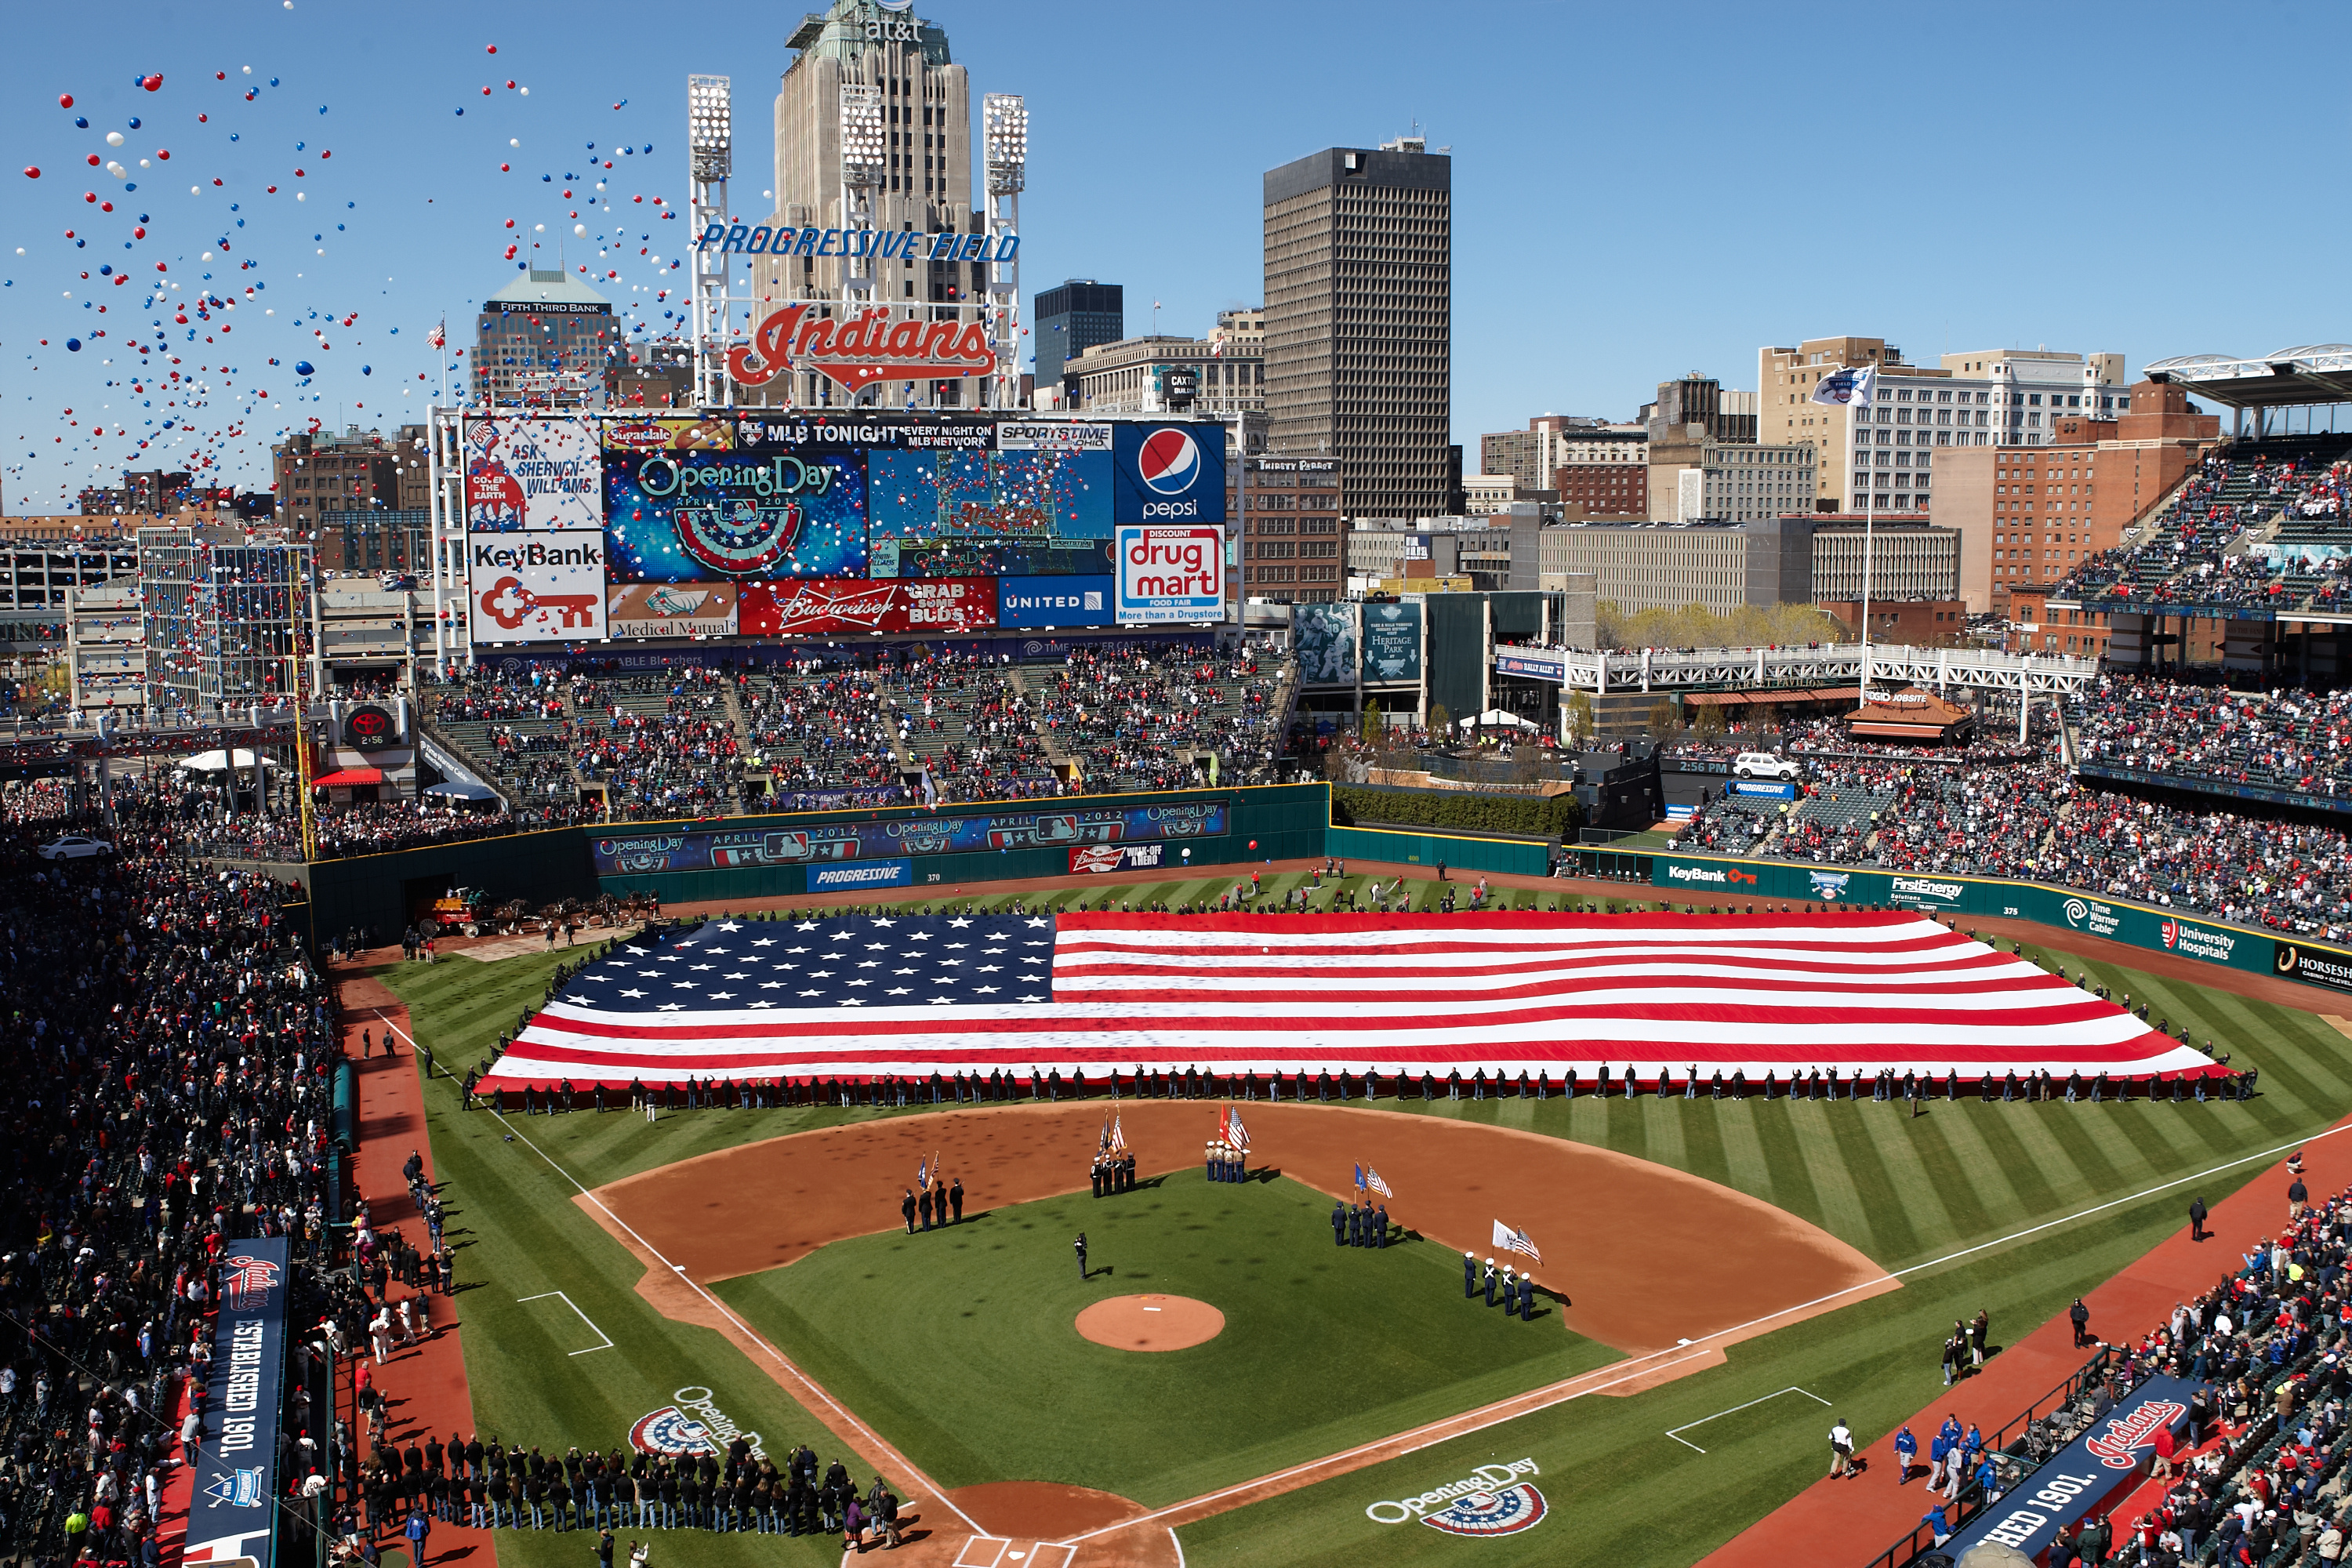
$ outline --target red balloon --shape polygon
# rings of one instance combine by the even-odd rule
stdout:
[[[40,171],[38,167],[27,165],[24,172],[27,178],[37,179],[40,177]]]
[[[58,101],[60,108],[68,109],[73,108],[74,99],[70,93],[60,94]]]
[[[146,90],[152,93],[160,89],[163,79],[161,74],[151,74],[142,79],[140,85]]]
[[[488,46],[487,52],[490,55],[496,55],[499,49],[495,44]]]

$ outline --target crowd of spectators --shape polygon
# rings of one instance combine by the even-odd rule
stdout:
[[[2053,592],[2059,596],[2119,600],[2143,605],[2185,604],[2293,607],[2314,600],[2330,604],[2352,592],[2347,562],[2336,551],[2296,548],[2313,542],[2352,543],[2352,538],[2339,538],[2352,472],[2341,437],[2244,443],[2208,456],[2138,542],[2101,552],[2074,567]],[[2276,541],[2264,537],[2275,526]]]
[[[1129,649],[1110,652],[1075,648],[1056,671],[1044,672],[1032,689],[1040,690],[1039,717],[1053,742],[1079,764],[1089,790],[1174,789],[1207,784],[1211,775],[1204,756],[1217,757],[1217,781],[1229,784],[1270,774],[1280,737],[1280,715],[1270,711],[1279,676],[1253,651],[1228,653],[1179,646],[1161,650]]]
[[[163,1480],[184,1456],[177,1411],[205,1396],[214,1267],[230,1239],[286,1236],[298,1261],[298,1310],[322,1303],[332,1208],[326,1138],[334,1051],[332,1009],[280,914],[281,886],[256,874],[207,870],[173,854],[168,834],[118,825],[119,856],[56,865],[35,859],[30,826],[0,837],[8,942],[0,951],[0,1016],[7,1035],[15,1198],[0,1219],[0,1434],[12,1459],[0,1481],[0,1549],[23,1561],[157,1563],[156,1509]],[[41,826],[99,832],[98,821],[63,817]]]
[[[1729,795],[1704,803],[1677,842],[1688,849],[1885,869],[2039,880],[2273,930],[2340,941],[2352,936],[2352,837],[2340,827],[2113,792],[2066,765],[2054,725],[2036,714],[2033,737],[2022,752],[2005,741],[1956,752],[1850,742],[1816,725],[1746,737],[1747,749],[1778,750],[1803,763],[1801,798],[1792,803]],[[2352,707],[2342,695],[2238,694],[2111,678],[2074,710],[2084,758],[2179,775],[2184,789],[2212,783],[2267,782],[2326,795],[2336,793],[2337,757],[2352,733]]]
[[[2154,678],[2111,676],[2068,707],[2081,742],[2082,761],[2232,784],[2254,784],[2331,796],[2338,795],[2352,746],[2352,694],[2290,690],[2242,691]]]

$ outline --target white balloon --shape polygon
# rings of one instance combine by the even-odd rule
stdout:
[[[119,147],[124,144],[125,137],[119,132],[110,132],[105,139],[108,145],[111,147]]]
[[[127,172],[122,164],[118,162],[110,161],[105,166],[107,173],[115,178],[120,179],[124,178]]]
[[[587,230],[584,224],[575,224],[573,232],[576,237],[585,237]]]

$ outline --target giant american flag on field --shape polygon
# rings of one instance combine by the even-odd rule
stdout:
[[[745,1079],[1045,1073],[1366,1071],[1437,1076],[1614,1071],[1788,1075],[1791,1070],[2098,1073],[2138,1078],[2217,1071],[2208,1058],[2069,983],[1914,912],[1743,917],[1496,913],[1466,916],[1060,914],[856,915],[799,921],[716,921],[633,939],[572,977],[493,1067],[485,1087]]]

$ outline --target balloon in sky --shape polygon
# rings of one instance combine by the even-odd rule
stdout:
[[[80,341],[77,338],[69,338],[67,342],[66,346],[69,352],[79,353],[82,346]]]
[[[310,363],[307,361],[298,361],[294,367],[298,375],[308,376],[313,374],[313,367]]]

